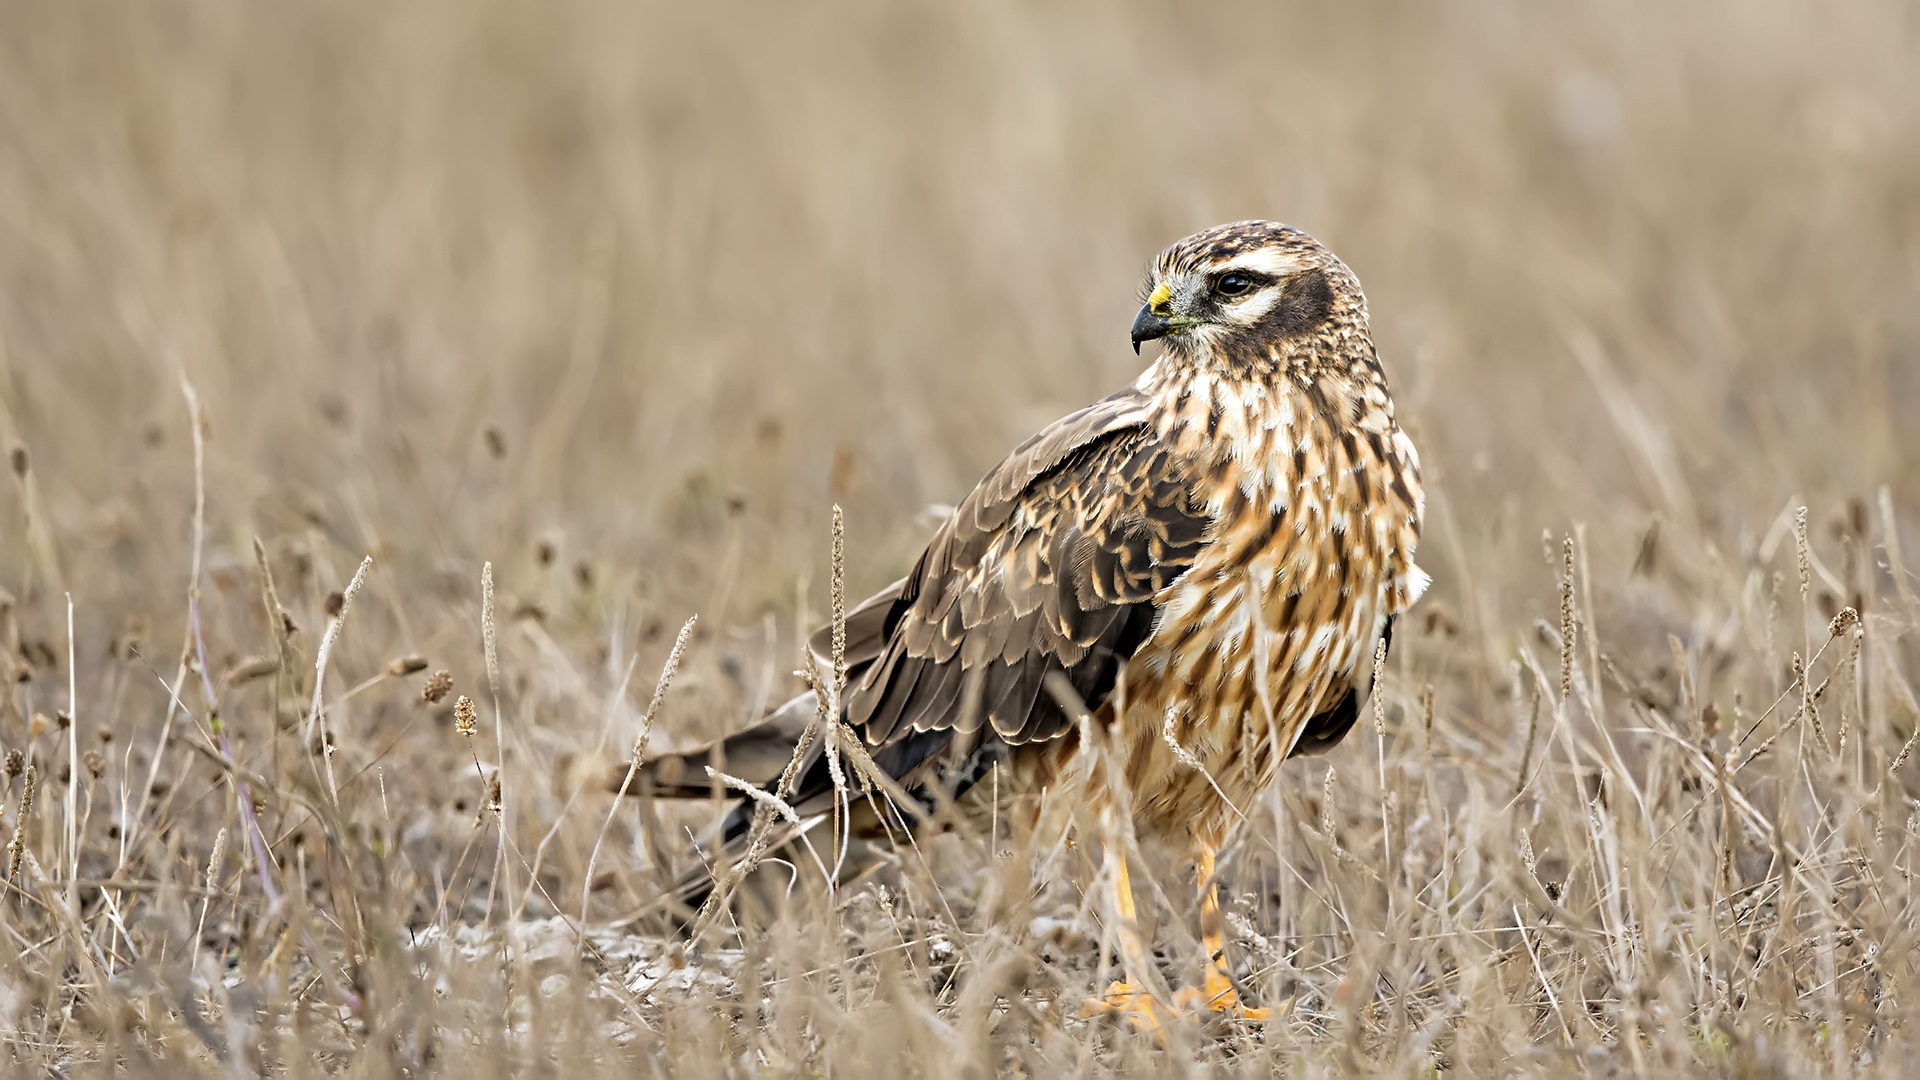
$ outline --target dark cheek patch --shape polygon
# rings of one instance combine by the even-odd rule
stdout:
[[[1294,336],[1308,331],[1325,319],[1333,300],[1332,289],[1325,272],[1319,269],[1313,269],[1296,276],[1288,284],[1281,298],[1261,320],[1258,332],[1263,337],[1281,338]]]

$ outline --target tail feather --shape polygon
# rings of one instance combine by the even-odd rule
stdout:
[[[708,769],[772,792],[792,762],[794,750],[819,709],[817,695],[807,691],[782,705],[758,724],[701,747],[654,756],[634,767],[630,793],[655,798],[704,798],[714,794],[716,781]],[[799,765],[784,799],[801,818],[801,825],[777,821],[762,849],[770,863],[741,888],[742,897],[755,896],[763,908],[816,860],[806,852],[808,831],[834,816],[835,786],[821,743],[817,741]],[[896,808],[903,822],[926,818],[942,797],[952,798],[958,790],[933,791],[942,784],[962,790],[976,780],[973,755],[952,747],[955,730],[916,731],[874,752],[874,765],[909,791],[917,805]],[[696,863],[648,909],[667,912],[681,929],[712,894],[717,879],[744,856],[760,803],[743,797],[693,845]],[[905,584],[905,578],[858,606],[845,617],[848,686],[855,686],[884,651],[891,616]],[[866,799],[856,799],[841,824],[862,847],[883,837],[888,828]],[[831,670],[831,629],[816,633],[809,642],[810,658],[823,677]],[[941,762],[951,751],[963,753],[966,775],[940,776]],[[627,782],[628,764],[622,764],[609,776],[609,788],[618,790]],[[860,866],[881,860],[854,858],[848,865],[857,876]]]
[[[628,790],[655,798],[705,798],[713,793],[715,783],[706,773],[707,767],[765,788],[782,774],[800,737],[817,712],[817,698],[810,691],[792,699],[758,723],[711,743],[684,751],[662,753],[641,763]],[[845,616],[846,641],[845,656],[851,685],[884,650],[889,616],[906,582],[903,578],[860,604]],[[807,643],[815,668],[825,677],[832,669],[832,627],[816,632]],[[609,774],[609,790],[619,791],[625,782],[630,763],[622,763]]]
[[[663,753],[641,762],[628,791],[656,798],[705,798],[713,794],[715,783],[706,773],[707,767],[761,787],[773,783],[785,768],[800,737],[817,710],[815,695],[809,692],[792,699],[757,724],[712,743],[686,751]],[[619,791],[625,782],[630,763],[619,763],[607,776],[608,790]]]

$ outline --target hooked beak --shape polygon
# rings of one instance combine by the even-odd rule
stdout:
[[[1160,339],[1206,320],[1191,316],[1176,314],[1172,306],[1172,294],[1168,283],[1162,282],[1156,286],[1134,320],[1131,331],[1131,339],[1137,355],[1140,351],[1142,341]]]
[[[1170,318],[1155,313],[1151,303],[1141,308],[1132,324],[1131,339],[1135,353],[1139,355],[1142,342],[1162,338],[1173,331],[1174,325]]]

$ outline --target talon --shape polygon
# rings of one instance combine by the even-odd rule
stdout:
[[[1089,999],[1083,1004],[1079,1015],[1084,1018],[1106,1015],[1124,1016],[1136,1029],[1146,1031],[1159,1031],[1170,1017],[1162,1017],[1162,1008],[1151,995],[1129,981],[1117,980],[1110,984],[1104,996]]]
[[[1202,844],[1197,861],[1197,879],[1202,895],[1202,940],[1208,957],[1203,990],[1188,988],[1176,995],[1176,1004],[1185,1009],[1198,1009],[1236,1016],[1252,1022],[1265,1022],[1271,1019],[1274,1010],[1267,1007],[1247,1007],[1242,1004],[1224,966],[1225,950],[1217,886],[1214,880],[1215,856],[1212,848]]]
[[[1263,1023],[1273,1018],[1274,1010],[1268,1007],[1248,1007],[1243,1004],[1226,976],[1210,965],[1204,989],[1185,988],[1175,995],[1175,1005],[1183,1011],[1204,1011],[1227,1015],[1250,1022]]]

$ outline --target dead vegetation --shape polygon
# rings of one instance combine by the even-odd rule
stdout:
[[[68,3],[0,3],[0,667],[5,859],[0,1045],[19,1074],[1064,1075],[1193,1068],[1266,1075],[1900,1075],[1914,1048],[1916,648],[1920,479],[1920,43],[1901,5],[1386,6],[671,5]],[[742,723],[797,691],[798,633],[826,618],[830,507],[845,506],[852,592],[896,577],[947,503],[1022,436],[1135,374],[1123,336],[1145,259],[1194,227],[1258,214],[1299,223],[1341,253],[1368,286],[1379,344],[1434,492],[1421,559],[1437,582],[1386,664],[1378,708],[1329,760],[1292,764],[1222,864],[1238,978],[1282,1016],[1266,1026],[1180,1024],[1161,1040],[1074,1017],[1104,977],[1097,911],[1060,874],[1086,852],[1026,850],[1000,835],[941,835],[872,883],[795,893],[773,927],[680,944],[648,912],[709,809],[614,804],[604,764]],[[1201,968],[1182,879],[1155,887],[1166,973],[1189,984]]]

